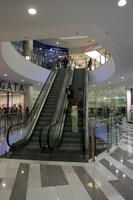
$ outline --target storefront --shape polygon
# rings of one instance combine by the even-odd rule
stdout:
[[[24,110],[25,104],[25,88],[23,84],[22,86],[22,84],[9,81],[1,79],[0,80],[0,106],[1,110],[3,108],[8,108],[9,112],[10,110],[10,108],[13,107],[13,106],[15,103],[17,108],[20,103],[22,107]]]

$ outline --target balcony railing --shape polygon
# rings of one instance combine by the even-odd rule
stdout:
[[[30,49],[28,49],[26,50],[30,52],[30,56],[24,56],[27,60],[44,68],[47,68],[45,61],[45,51],[41,49],[41,50],[38,48],[32,50]],[[16,42],[12,42],[12,44],[17,51],[22,55],[24,55],[24,51],[22,41],[14,41]],[[51,67],[48,68],[51,69],[51,68],[53,65],[53,64],[52,62]],[[56,64],[55,62],[54,64]]]
[[[94,59],[92,59],[92,63],[91,66],[88,66],[88,64],[87,60],[86,58],[76,59],[77,60],[73,59],[72,60],[71,62],[74,63],[77,68],[79,67],[83,67],[87,66],[90,71],[92,71],[100,67],[109,60],[110,56],[111,57],[108,51],[104,50],[104,52]]]

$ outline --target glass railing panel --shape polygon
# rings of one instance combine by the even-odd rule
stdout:
[[[20,123],[13,125],[8,129],[7,138],[7,142],[10,147],[12,144],[17,142],[20,141],[20,142],[29,138],[31,133],[30,133],[36,120],[38,116],[39,111],[40,111],[43,104],[45,98],[49,90],[49,89],[53,82],[53,80],[56,75],[58,71],[58,69],[53,69],[50,74],[40,93],[34,105],[32,110],[31,111],[29,118],[27,119],[22,122],[19,120]]]
[[[90,139],[89,143],[90,149],[90,158],[92,158],[94,162],[96,157],[96,156],[100,154],[102,152],[106,150],[109,152],[111,147],[114,145],[118,145],[122,138],[122,134],[120,130],[120,125],[121,127],[123,115],[118,115],[120,116],[108,118],[103,120],[92,121],[89,125],[89,139]]]

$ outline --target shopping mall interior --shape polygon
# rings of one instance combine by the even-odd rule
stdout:
[[[1,27],[0,32],[0,200],[107,200],[132,200],[133,198],[133,118],[133,70],[132,66],[133,32],[132,22],[133,16],[133,4],[132,0],[116,0],[112,1],[106,0],[94,0],[74,1],[55,0],[54,2],[38,0],[19,1],[15,0],[11,1],[7,0],[0,3],[0,23]]]

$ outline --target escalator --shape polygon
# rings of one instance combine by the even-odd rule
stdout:
[[[42,160],[44,159],[44,155],[40,149],[39,144],[39,133],[42,128],[46,127],[50,124],[56,109],[60,92],[65,78],[65,74],[66,70],[62,68],[63,69],[56,69],[56,71],[58,71],[53,73],[55,74],[50,77],[45,85],[47,86],[42,89],[41,93],[38,98],[29,119],[23,123],[18,124],[13,126],[14,127],[10,127],[7,136],[7,142],[10,147],[10,149],[12,152],[8,154],[8,159],[9,158],[28,159],[37,159]],[[17,129],[18,126],[19,127],[18,136],[19,134],[18,140],[17,138],[15,142],[12,142],[12,135],[13,130]],[[22,137],[20,136],[24,134],[22,134],[26,129],[27,133],[27,134]],[[45,93],[49,93],[46,97]],[[30,122],[34,120],[34,124]],[[44,103],[44,98],[46,98],[45,102]],[[39,110],[38,109],[37,111],[38,107],[40,107]],[[45,136],[43,139],[44,139],[45,142]]]
[[[72,113],[68,112],[66,114],[65,124],[64,122],[64,128],[63,132],[61,145],[59,149],[59,150],[68,151],[76,151],[80,152],[82,151],[83,133],[83,116],[82,118],[79,114],[78,119],[78,133],[72,133],[72,125],[71,114]],[[73,77],[72,86],[74,93],[73,99],[78,101],[79,99],[79,89],[80,87],[83,91],[84,89],[84,69],[75,69],[74,75]]]

